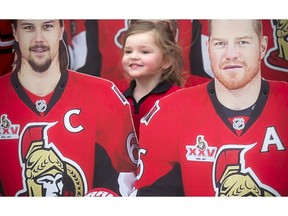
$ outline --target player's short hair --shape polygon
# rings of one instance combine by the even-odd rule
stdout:
[[[253,27],[255,32],[260,39],[263,35],[263,32],[262,21],[257,19],[253,20],[251,20],[253,23]],[[211,20],[208,20],[208,35],[210,39],[212,29],[212,25],[213,19],[209,19]]]

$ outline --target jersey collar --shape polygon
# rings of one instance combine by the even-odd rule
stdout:
[[[21,100],[35,113],[40,116],[41,116],[40,112],[36,109],[35,104],[34,104],[26,93],[18,78],[17,72],[13,72],[11,75],[11,82],[13,86],[14,89],[18,95]],[[61,97],[63,93],[68,80],[68,73],[69,72],[65,71],[61,73],[61,77],[54,90],[54,94],[52,95],[51,99],[48,104],[47,107],[46,111],[45,111],[43,116],[45,116],[53,107]]]
[[[270,88],[269,84],[270,83],[262,78],[261,83],[261,88],[257,99],[255,103],[255,106],[251,114],[250,118],[245,127],[242,133],[243,135],[258,118],[262,112],[264,108],[268,98]],[[213,79],[208,83],[207,88],[208,94],[213,105],[217,113],[224,123],[230,128],[232,132],[236,134],[236,133],[233,127],[229,121],[227,116],[223,110],[222,105],[217,98],[215,88],[215,80]]]

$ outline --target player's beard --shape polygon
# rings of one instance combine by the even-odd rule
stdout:
[[[220,82],[226,88],[230,90],[235,90],[243,88],[252,78],[250,73],[246,73],[247,68],[247,64],[244,62],[239,60],[237,61],[226,61],[225,59],[225,61],[221,63],[217,69],[218,72],[215,73],[215,76]],[[243,69],[234,69],[235,71],[232,69],[228,70],[228,71],[224,69],[226,65],[241,65]]]
[[[51,56],[49,54],[49,58],[46,59],[45,62],[39,63],[37,63],[34,59],[30,57],[28,61],[28,62],[32,68],[35,72],[42,73],[48,70],[52,62]],[[41,49],[47,52],[50,52],[50,47],[42,45],[36,45],[32,47],[31,46],[29,50],[32,51],[34,51],[38,49]]]
[[[52,62],[52,60],[51,59],[47,59],[44,63],[40,64],[38,64],[33,60],[29,59],[28,61],[33,70],[39,73],[43,73],[43,72],[47,71],[50,66]]]

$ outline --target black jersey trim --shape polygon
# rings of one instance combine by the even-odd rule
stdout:
[[[175,163],[175,164],[171,170],[165,175],[160,178],[151,185],[149,186],[143,187],[138,189],[136,196],[184,196],[184,192],[182,180],[181,167],[179,163]]]
[[[34,103],[31,101],[29,97],[26,93],[18,78],[17,72],[14,71],[11,76],[11,82],[13,86],[13,87],[21,100],[35,113],[40,116],[41,116],[39,112],[37,110]],[[66,71],[64,72],[62,72],[61,75],[60,79],[55,88],[54,94],[53,94],[49,103],[48,103],[46,111],[44,112],[44,116],[51,110],[56,103],[61,97],[63,93],[68,80],[68,72]]]
[[[254,110],[252,112],[249,120],[244,128],[241,136],[249,129],[258,118],[261,114],[263,110],[268,99],[270,89],[269,82],[265,80],[262,77],[261,84],[261,88],[258,97],[256,101]],[[217,98],[215,88],[215,81],[213,78],[207,86],[207,90],[210,98],[215,109],[219,116],[222,120],[233,133],[237,135],[236,131],[235,130],[229,121],[221,106],[222,106],[218,99]]]
[[[136,82],[134,78],[130,83],[129,88],[122,94],[127,98],[131,97],[134,107],[134,114],[139,114],[140,107],[141,105],[150,95],[155,94],[166,92],[172,87],[172,84],[166,80],[163,81],[159,83],[146,95],[139,100],[137,104],[137,102],[133,96],[133,92],[136,86]]]
[[[13,48],[9,48],[5,49],[0,49],[0,54],[15,54],[13,52]]]
[[[119,189],[118,180],[119,174],[114,168],[112,164],[111,158],[109,156],[107,152],[101,145],[97,144],[95,146],[95,154],[94,169],[93,188],[107,188],[111,190],[121,196]]]

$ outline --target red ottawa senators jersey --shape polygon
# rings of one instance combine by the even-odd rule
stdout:
[[[0,195],[7,196],[91,196],[90,192],[94,193],[95,188],[105,188],[121,196],[124,189],[121,189],[121,173],[136,173],[138,143],[135,133],[131,116],[129,103],[111,81],[94,77],[69,70],[68,72],[63,73],[49,101],[42,99],[31,100],[26,91],[20,84],[16,73],[9,73],[0,78],[0,96],[1,100],[0,113]]]
[[[134,80],[130,83],[130,87],[127,90],[123,92],[123,94],[127,99],[130,105],[133,120],[136,134],[139,140],[140,135],[139,132],[139,127],[141,118],[146,115],[153,106],[157,100],[170,94],[182,88],[179,86],[173,85],[167,81],[165,81],[160,83],[146,95],[139,100],[139,102],[136,102],[135,98],[133,96],[133,91],[136,85],[136,81]]]
[[[143,196],[278,196],[288,196],[288,136],[287,132],[288,124],[288,84],[280,81],[267,81],[263,79],[258,99],[248,122],[244,123],[239,120],[231,123],[226,116],[216,97],[213,79],[208,83],[178,91],[156,102],[151,111],[141,119],[140,129],[139,170],[136,183],[136,190],[130,195]],[[242,134],[237,133],[238,128],[242,130]]]

